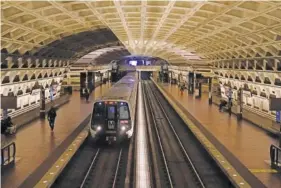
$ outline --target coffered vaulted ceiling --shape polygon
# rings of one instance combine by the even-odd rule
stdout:
[[[11,53],[17,50],[21,53],[29,52],[38,52],[47,45],[68,36],[87,31],[92,31],[104,29],[112,31],[119,40],[128,50],[131,54],[155,56],[165,59],[172,63],[183,63],[203,59],[211,60],[216,59],[224,59],[250,57],[280,56],[281,46],[281,2],[275,1],[270,2],[264,1],[257,2],[251,1],[246,2],[240,1],[121,1],[78,1],[74,2],[66,1],[26,1],[22,2],[4,1],[1,5],[1,35],[2,49],[6,48]],[[79,40],[72,42],[79,45]]]

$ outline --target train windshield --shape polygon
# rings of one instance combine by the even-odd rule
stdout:
[[[105,115],[105,104],[102,102],[97,102],[96,104],[95,102],[93,113],[93,119],[104,119]]]
[[[115,119],[118,115],[118,119],[123,120],[129,120],[130,118],[129,106],[128,105],[126,102],[116,102],[112,104],[106,104],[106,102],[96,102],[94,105],[93,113],[92,118],[94,120],[103,120],[107,118],[108,119]]]
[[[107,118],[110,119],[115,119],[116,111],[116,107],[114,106],[108,106],[107,111]]]
[[[119,109],[119,119],[123,120],[127,120],[130,119],[128,104],[124,102],[120,102],[118,105]]]

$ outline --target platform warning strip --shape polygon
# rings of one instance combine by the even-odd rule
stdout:
[[[248,170],[252,173],[281,173],[281,172],[278,171],[274,169],[250,169]]]
[[[177,105],[167,94],[161,86],[159,86],[152,78],[152,80],[167,100],[179,115],[197,138],[213,158],[220,167],[222,170],[228,177],[233,184],[237,187],[251,187],[245,180],[226,159],[216,148],[194,124],[186,115]]]
[[[84,141],[87,137],[88,133],[88,129],[86,127],[75,139],[68,147],[64,152],[54,164],[42,178],[36,185],[35,188],[44,188],[51,187],[51,186],[71,159]]]

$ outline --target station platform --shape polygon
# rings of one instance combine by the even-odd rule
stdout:
[[[229,116],[229,114],[224,112],[220,112],[217,105],[208,105],[208,93],[202,93],[202,97],[199,99],[194,98],[193,95],[189,95],[186,90],[182,95],[177,85],[173,85],[165,83],[161,83],[157,82],[163,93],[171,98],[181,108],[185,110],[185,114],[191,118],[189,119],[195,119],[201,125],[195,124],[217,149],[229,162],[244,179],[248,179],[244,176],[255,174],[252,179],[256,179],[261,182],[267,187],[281,187],[281,174],[275,170],[271,169],[269,162],[270,160],[269,151],[271,143],[272,144],[278,145],[278,139],[274,138],[264,130],[245,120],[239,121],[237,120],[236,115]]]
[[[86,102],[84,98],[80,98],[80,92],[73,92],[68,103],[60,107],[57,111],[57,116],[53,133],[49,126],[47,119],[43,120],[37,119],[26,125],[17,132],[15,136],[7,138],[9,142],[14,141],[16,144],[16,159],[15,166],[4,171],[1,175],[1,187],[5,188],[26,187],[31,187],[27,184],[32,181],[32,178],[40,178],[38,173],[41,169],[47,169],[53,164],[47,164],[51,161],[55,161],[58,154],[55,153],[59,150],[64,150],[63,145],[64,142],[89,115],[92,109],[92,101],[102,95],[107,91],[111,84],[107,83],[96,88],[92,93],[89,99],[89,103]],[[44,168],[40,167],[45,166]]]

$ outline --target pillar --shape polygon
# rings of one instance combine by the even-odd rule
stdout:
[[[90,92],[92,92],[94,88],[93,79],[93,72],[89,71],[87,73],[87,79],[88,85],[87,86]]]
[[[189,94],[193,94],[194,92],[194,73],[190,72],[189,73],[189,77],[188,88],[188,92]]]
[[[237,106],[237,119],[240,120],[242,119],[242,114],[243,100],[243,89],[241,88],[240,87],[238,91]]]
[[[86,72],[80,72],[80,97],[83,97],[83,90],[87,85],[86,84],[87,76]]]
[[[108,77],[108,81],[111,81],[111,72],[109,71],[107,71]]]
[[[95,72],[92,72],[92,79],[93,87],[93,91],[96,87],[95,80]]]
[[[43,88],[41,88],[40,97],[41,101],[40,99],[40,117],[41,119],[45,119],[45,89]],[[52,95],[52,93],[50,94]],[[52,96],[50,97],[52,98]]]
[[[212,77],[209,77],[208,82],[209,80],[209,104],[212,104]]]
[[[195,90],[196,92],[194,94],[196,99],[197,98],[201,98],[202,89],[202,85],[200,81],[198,80],[196,84]]]
[[[138,79],[141,80],[141,71],[138,71]]]
[[[3,109],[3,120],[7,119],[8,115],[8,109]]]

